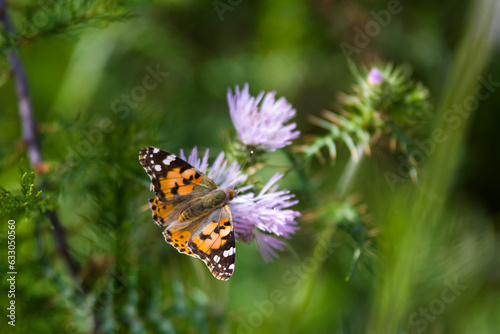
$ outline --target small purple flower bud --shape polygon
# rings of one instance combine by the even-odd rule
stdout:
[[[383,79],[383,77],[381,73],[377,68],[373,67],[370,71],[368,75],[368,83],[371,85],[377,86],[381,84]]]

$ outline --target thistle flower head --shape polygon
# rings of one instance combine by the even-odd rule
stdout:
[[[311,144],[298,148],[305,153],[306,160],[316,156],[324,161],[322,150],[327,149],[331,158],[335,160],[338,143],[346,144],[351,153],[352,158],[355,162],[359,156],[358,148],[362,148],[366,154],[370,154],[372,145],[381,145],[388,142],[389,149],[394,153],[398,148],[410,165],[409,174],[415,182],[417,178],[417,164],[411,156],[417,129],[431,119],[429,97],[429,91],[420,83],[411,80],[411,70],[404,66],[395,67],[389,64],[384,66],[372,67],[369,72],[364,70],[360,73],[354,65],[352,71],[357,82],[352,88],[350,94],[339,94],[338,102],[339,110],[333,112],[323,111],[323,118],[311,117],[313,123],[328,130],[328,134],[316,138]],[[388,140],[378,140],[384,135]]]
[[[301,214],[288,208],[298,203],[298,200],[292,200],[294,196],[287,190],[278,190],[277,181],[283,177],[283,174],[276,173],[257,195],[251,192],[239,196],[230,203],[236,235],[243,241],[249,242],[255,237],[260,251],[266,261],[271,259],[270,255],[276,254],[269,250],[276,249],[281,250],[283,245],[282,241],[271,236],[271,234],[288,238],[298,229],[296,218]]]
[[[239,139],[243,144],[267,151],[273,151],[291,144],[291,141],[300,135],[300,131],[295,131],[296,127],[296,123],[284,124],[295,116],[296,112],[283,96],[275,101],[276,92],[269,92],[265,94],[262,90],[257,97],[250,96],[248,84],[246,84],[241,92],[237,85],[233,96],[231,89],[228,89],[227,98],[232,121],[237,131]]]

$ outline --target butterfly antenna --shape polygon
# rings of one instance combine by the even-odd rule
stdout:
[[[276,207],[270,207],[260,204],[253,200],[243,197],[239,195],[236,196],[238,197],[252,203],[257,206],[268,209],[276,210]]]
[[[247,164],[253,155],[255,151],[251,150],[248,157],[247,158],[241,170],[243,171]],[[254,201],[238,195],[237,196],[250,202],[258,206],[268,208],[268,207],[262,205]],[[274,210],[277,208],[273,207],[271,208]]]
[[[241,167],[241,171],[243,171],[251,157],[253,156],[254,152],[255,151],[251,150],[249,155],[246,160],[242,168]],[[232,182],[235,182],[234,187],[233,185],[233,189],[235,187],[238,180],[238,178],[237,178]]]
[[[242,168],[242,172],[246,166],[248,162],[251,158],[253,156],[254,152],[255,151],[251,150],[249,156],[248,155],[247,159],[244,164]]]

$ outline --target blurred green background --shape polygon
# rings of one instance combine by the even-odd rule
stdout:
[[[56,210],[67,239],[69,253],[79,265],[73,277],[54,237],[58,233],[42,214],[25,221],[23,212],[3,213],[0,233],[2,278],[7,271],[6,262],[7,219],[16,219],[16,328],[7,325],[5,314],[0,322],[1,333],[418,333],[500,333],[500,187],[499,166],[500,84],[496,84],[491,95],[476,108],[422,166],[423,176],[417,186],[407,179],[392,191],[383,174],[387,171],[397,172],[399,161],[381,148],[362,161],[350,188],[366,205],[372,228],[378,231],[370,256],[363,257],[350,281],[346,281],[357,245],[349,234],[336,228],[335,187],[349,159],[348,150],[340,146],[336,163],[320,164],[317,160],[289,172],[279,185],[297,195],[300,228],[274,263],[264,263],[254,244],[239,243],[235,274],[228,283],[214,280],[202,262],[182,255],[166,244],[147,207],[150,181],[136,158],[141,147],[153,145],[175,153],[181,149],[210,148],[212,160],[224,147],[232,127],[226,100],[227,89],[248,82],[253,95],[264,89],[286,97],[298,112],[295,121],[302,134],[294,145],[324,131],[308,122],[308,117],[335,107],[337,94],[350,88],[353,81],[341,43],[356,46],[357,31],[375,20],[375,14],[397,7],[398,11],[351,56],[359,68],[391,62],[413,67],[413,77],[429,88],[435,117],[430,129],[440,126],[441,114],[473,93],[481,77],[500,83],[500,10],[498,1],[292,1],[162,1],[75,1],[75,12],[62,10],[58,1],[6,1],[16,34],[8,44],[4,30],[0,64],[0,185],[14,193],[19,192],[20,168],[29,169],[22,133],[14,78],[7,56],[14,44],[27,74],[37,126],[38,140],[48,172],[38,175],[36,186],[59,205]],[[286,172],[289,166],[283,151],[269,155],[263,173]],[[329,251],[316,269],[308,265],[324,233],[334,234],[327,243]],[[145,90],[144,78],[152,71],[162,72],[155,87]],[[3,314],[7,304],[7,281],[2,279],[0,297]]]

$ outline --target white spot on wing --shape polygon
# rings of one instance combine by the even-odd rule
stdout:
[[[173,155],[170,155],[166,157],[163,161],[163,162],[165,165],[169,165],[172,161],[176,159],[177,158]]]
[[[214,260],[217,264],[218,263],[220,259],[221,258],[217,255],[214,256]]]
[[[227,268],[230,270],[234,270],[234,264],[232,264]]]
[[[155,165],[155,170],[159,172],[159,171],[163,170],[162,169],[161,165]]]
[[[155,153],[155,154],[159,152],[159,149],[158,148],[154,148],[153,153]]]

